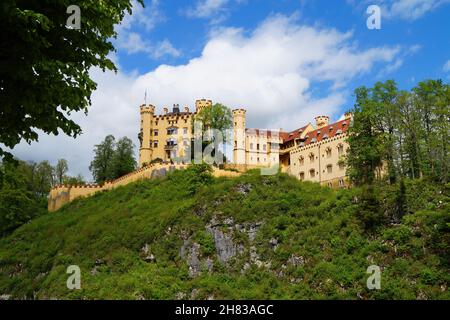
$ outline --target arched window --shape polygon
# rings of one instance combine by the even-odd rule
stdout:
[[[338,155],[341,156],[344,154],[344,148],[343,144],[340,143],[337,147],[338,151]]]
[[[326,151],[326,154],[328,158],[330,158],[332,154],[332,149],[329,147],[327,147],[325,151]]]
[[[308,172],[310,173],[310,177],[313,178],[315,177],[315,169],[312,169]]]
[[[299,158],[299,165],[302,166],[304,165],[304,158],[305,157],[301,156]]]
[[[309,155],[310,163],[314,163],[315,157],[313,153],[310,153]]]
[[[305,178],[305,173],[304,172],[300,172],[299,177],[302,182]]]

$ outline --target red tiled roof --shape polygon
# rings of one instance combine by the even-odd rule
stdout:
[[[286,143],[300,137],[302,133],[306,128],[309,124],[306,125],[300,128],[290,132],[284,132],[280,133],[280,137],[282,137],[283,143]]]
[[[348,118],[337,122],[312,131],[306,134],[306,138],[304,144],[306,145],[324,140],[326,135],[329,139],[337,135],[346,133],[350,124],[350,119]]]

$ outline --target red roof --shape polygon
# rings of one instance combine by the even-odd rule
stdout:
[[[307,145],[313,143],[318,142],[327,138],[331,138],[337,135],[346,133],[350,124],[350,118],[348,118],[337,122],[312,131],[306,134],[306,138],[304,144]]]
[[[306,128],[309,124],[306,125],[300,128],[290,132],[284,132],[280,133],[280,137],[282,137],[283,141],[283,143],[286,143],[300,137],[302,133]]]

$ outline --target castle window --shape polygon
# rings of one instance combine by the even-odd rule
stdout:
[[[310,153],[309,157],[310,161],[310,163],[314,163],[315,157],[313,153]]]
[[[305,173],[304,172],[300,172],[299,177],[301,181],[302,179],[302,182],[305,178]]]
[[[158,147],[158,141],[156,140],[154,141],[153,142],[153,147],[156,148]]]
[[[257,144],[257,150],[260,150],[260,146],[261,145]]]
[[[341,161],[337,164],[339,165],[339,169],[342,170],[345,168],[345,165],[343,161]]]
[[[263,150],[266,151],[266,144],[263,145]]]
[[[188,128],[186,127],[184,128],[183,129],[183,134],[187,134],[188,132]]]
[[[342,144],[339,144],[338,147],[338,155],[341,156],[342,156],[344,152],[344,148]]]
[[[332,151],[330,147],[327,147],[326,150],[326,154],[328,158],[330,158],[332,154]]]
[[[168,128],[167,131],[167,135],[172,135],[177,133],[177,129],[175,128]]]
[[[328,182],[328,187],[332,188],[332,182]]]
[[[154,136],[158,136],[158,130],[154,130],[154,132],[153,130]]]
[[[332,173],[332,165],[330,164],[328,165],[327,166],[327,173],[330,174]]]
[[[339,179],[339,187],[344,187],[345,185],[344,180],[343,179]]]
[[[253,143],[250,143],[250,150],[253,150]]]
[[[299,158],[299,165],[302,166],[304,165],[304,158],[305,157],[301,156]]]
[[[234,141],[234,147],[237,148],[237,141]]]
[[[315,176],[315,169],[311,169],[309,172],[311,178],[314,178]]]

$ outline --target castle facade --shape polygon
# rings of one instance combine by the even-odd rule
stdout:
[[[233,109],[233,162],[225,165],[243,171],[254,168],[267,168],[278,166],[285,172],[301,180],[312,181],[335,188],[347,186],[346,169],[343,161],[348,148],[346,139],[351,120],[351,114],[346,114],[344,119],[330,124],[328,116],[316,116],[314,125],[309,123],[298,129],[288,132],[281,130],[266,130],[246,127],[246,109]],[[177,104],[170,113],[165,106],[161,115],[156,115],[154,105],[144,105],[140,107],[141,120],[139,162],[141,167],[158,159],[165,162],[183,158],[189,150],[193,136],[193,118],[201,109],[213,106],[211,100],[202,99],[195,102],[195,112],[190,112],[187,105],[182,112]]]

